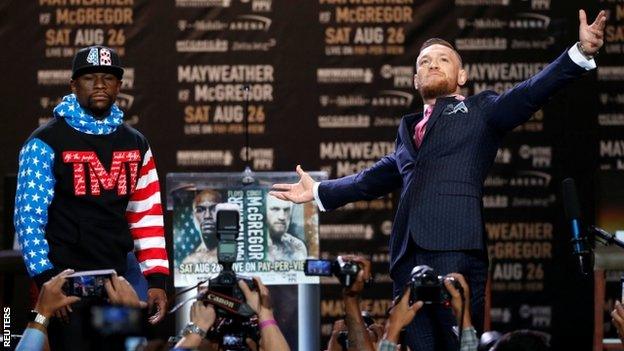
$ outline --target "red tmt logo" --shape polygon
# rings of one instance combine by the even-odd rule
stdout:
[[[134,192],[138,173],[138,167],[140,160],[140,152],[137,149],[128,151],[114,151],[110,171],[106,170],[100,161],[95,152],[89,151],[69,151],[63,152],[63,163],[73,163],[74,179],[74,190],[76,196],[86,195],[86,176],[85,165],[88,170],[90,190],[91,195],[100,195],[100,185],[106,190],[111,190],[117,186],[117,192],[119,196],[128,194],[127,173],[126,168],[124,164],[128,163],[130,179],[130,193]]]

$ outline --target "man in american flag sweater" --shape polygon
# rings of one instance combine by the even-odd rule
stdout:
[[[14,222],[27,270],[39,286],[65,268],[71,268],[77,271],[114,268],[120,276],[126,272],[128,252],[134,250],[141,270],[148,282],[148,305],[157,307],[158,311],[150,320],[156,324],[164,315],[167,301],[165,290],[169,267],[165,243],[159,181],[152,152],[146,139],[141,133],[123,123],[123,113],[114,103],[121,86],[122,71],[117,54],[111,49],[95,45],[81,50],[74,56],[71,85],[72,94],[66,95],[54,110],[54,118],[33,132],[20,151]]]

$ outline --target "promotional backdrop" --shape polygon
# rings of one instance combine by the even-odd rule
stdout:
[[[367,167],[393,150],[396,129],[403,114],[422,110],[422,101],[413,88],[414,62],[422,42],[431,36],[446,38],[459,49],[470,79],[461,93],[471,95],[489,89],[500,92],[533,75],[578,40],[578,8],[586,8],[592,21],[600,7],[609,11],[604,47],[597,59],[599,68],[563,91],[525,123],[507,136],[485,185],[486,224],[491,271],[491,328],[504,331],[520,328],[540,329],[554,334],[555,343],[589,342],[591,328],[572,327],[569,320],[591,319],[591,281],[576,279],[569,257],[569,231],[561,213],[558,184],[567,176],[577,177],[584,199],[591,202],[592,182],[596,170],[624,171],[624,64],[624,4],[623,0],[581,1],[521,0],[367,0],[62,0],[14,1],[0,3],[0,64],[2,68],[0,144],[3,151],[0,173],[16,173],[18,150],[31,131],[51,118],[52,109],[67,92],[72,56],[78,48],[97,43],[117,49],[126,68],[120,102],[128,122],[149,137],[162,181],[168,172],[240,172],[247,161],[255,171],[292,171],[298,163],[308,170],[326,171],[331,178],[346,176]],[[347,252],[369,255],[376,273],[376,283],[364,296],[363,303],[375,318],[382,318],[391,302],[391,282],[388,275],[388,242],[396,197],[391,194],[382,199],[351,204],[320,216],[320,256],[328,259]],[[323,337],[329,336],[332,322],[343,314],[339,287],[334,279],[325,279],[321,308]],[[248,114],[251,149],[247,160],[244,153],[244,116]],[[167,217],[169,248],[177,221],[181,218]],[[3,216],[11,216],[12,210],[4,203]],[[589,202],[586,214],[591,221],[593,207]]]

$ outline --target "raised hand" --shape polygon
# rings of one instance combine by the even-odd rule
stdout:
[[[357,275],[354,283],[348,288],[343,288],[343,295],[346,297],[357,297],[361,294],[364,289],[366,282],[372,278],[371,269],[371,262],[368,260],[362,257],[354,255],[343,255],[342,258],[343,260],[355,263],[359,265],[360,269]]]
[[[313,192],[314,181],[308,173],[304,172],[300,165],[297,164],[296,171],[300,177],[299,183],[287,184],[274,184],[272,187],[273,190],[269,192],[269,194],[279,199],[296,203],[303,203],[312,201],[314,197]]]
[[[408,325],[409,325],[415,316],[419,309],[423,307],[423,301],[417,301],[413,304],[409,306],[410,289],[406,288],[403,294],[399,300],[395,302],[394,306],[390,309],[388,318],[386,321],[386,326],[384,338],[394,343],[398,343],[399,335],[401,330]]]
[[[464,328],[472,326],[470,311],[470,297],[469,286],[464,277],[458,273],[451,273],[446,276],[451,277],[458,281],[463,289],[464,301],[462,301],[461,295],[458,289],[452,284],[450,279],[445,278],[444,283],[445,286],[452,298],[451,302],[451,306],[460,326]],[[463,321],[461,320],[462,316],[462,306],[464,309]]]
[[[208,331],[214,323],[216,319],[216,312],[211,304],[204,305],[203,301],[195,301],[191,307],[190,318],[191,322],[192,322],[204,331]]]
[[[257,288],[258,289],[252,291],[243,280],[239,280],[238,284],[244,295],[247,303],[257,314],[260,321],[271,319],[273,319],[273,310],[272,303],[268,288],[264,285],[258,277],[252,277]]]
[[[106,280],[105,287],[110,304],[119,305],[136,308],[142,308],[147,307],[147,303],[140,301],[135,290],[125,278],[114,274],[110,280]]]
[[[42,286],[37,303],[36,302],[35,310],[49,319],[54,314],[66,308],[71,313],[71,309],[70,305],[80,300],[80,298],[73,296],[66,296],[61,288],[66,281],[66,277],[75,271],[68,269],[62,272],[51,279]],[[64,311],[64,317],[68,319],[67,311]]]
[[[579,28],[579,39],[581,46],[581,50],[583,54],[591,56],[596,54],[603,45],[604,43],[604,30],[606,23],[607,16],[604,10],[600,11],[593,23],[588,26],[587,20],[587,16],[584,10],[580,9],[579,12],[579,19],[580,23]]]

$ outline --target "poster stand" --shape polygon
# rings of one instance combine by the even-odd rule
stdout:
[[[294,172],[245,172],[221,173],[171,173],[166,176],[167,199],[167,210],[172,212],[173,222],[173,264],[174,285],[181,290],[216,276],[220,270],[216,253],[216,242],[213,207],[219,202],[238,203],[241,213],[241,228],[238,240],[238,257],[234,267],[238,274],[249,276],[259,276],[269,288],[274,303],[276,319],[292,349],[305,350],[319,350],[320,311],[319,307],[320,291],[318,277],[308,277],[303,274],[303,263],[306,258],[319,258],[319,236],[318,211],[314,203],[296,205],[276,199],[268,194],[272,184],[298,182],[299,176]],[[176,312],[176,327],[179,331],[189,320],[190,302]],[[176,304],[196,294],[194,289],[177,297]],[[310,172],[311,176],[317,180],[327,179],[326,172]]]

